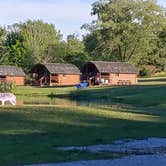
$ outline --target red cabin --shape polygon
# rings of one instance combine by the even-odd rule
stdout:
[[[4,65],[0,65],[0,81],[3,82],[7,82],[5,83],[12,82],[16,84],[14,85],[24,85],[25,75],[24,71],[22,70],[23,69],[15,66]]]
[[[55,63],[48,63],[44,64],[38,64],[33,67],[32,72],[33,79],[35,80],[35,85],[44,86],[64,86],[75,85],[80,83],[80,72],[78,68],[74,65],[73,64]]]
[[[124,62],[116,62],[98,61],[91,61],[84,66],[82,70],[83,76],[82,74],[82,79],[88,81],[90,85],[100,84],[111,85],[133,85],[137,83],[137,75],[138,71],[132,64]]]

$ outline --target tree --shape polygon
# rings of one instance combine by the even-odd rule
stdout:
[[[156,41],[157,45],[156,50],[155,48],[154,53],[155,55],[154,60],[156,64],[162,67],[162,69],[166,71],[166,29],[164,28],[162,32],[161,30],[158,34],[158,40]]]
[[[9,63],[16,66],[20,67],[24,67],[25,66],[24,62],[25,64],[25,55],[26,51],[23,45],[23,40],[24,40],[20,33],[19,29],[17,28],[17,24],[16,24],[12,26],[8,26],[8,31],[5,43],[7,48],[8,48],[9,52],[8,59],[9,59]]]
[[[67,46],[66,42],[62,41],[61,41],[57,42],[57,43],[53,45],[49,45],[46,53],[47,54],[46,57],[48,58],[47,61],[47,62],[58,63],[64,62],[65,56],[66,56]]]
[[[76,65],[81,68],[82,65],[89,59],[88,55],[85,51],[85,49],[84,42],[80,40],[76,34],[71,34],[73,35],[68,35],[67,40],[67,46],[65,60],[66,61],[70,63],[72,63]]]
[[[53,24],[44,23],[44,22],[40,20],[34,21],[28,20],[28,21],[24,23],[18,24],[18,26],[20,30],[21,36],[24,38],[23,45],[28,51],[28,52],[33,58],[33,63],[42,63],[51,62],[49,61],[53,58],[47,57],[51,55],[49,54],[48,53],[48,49],[50,45],[56,45],[59,41],[61,37],[60,33],[56,31],[56,30]]]
[[[8,58],[9,52],[5,44],[7,32],[5,28],[1,27],[0,28],[0,63],[3,64],[7,64],[8,62]]]
[[[93,4],[92,15],[97,15],[97,20],[92,22],[92,24],[84,27],[91,32],[85,39],[86,46],[90,51],[90,52],[95,59],[103,59],[119,61],[131,61],[136,63],[143,57],[147,57],[154,48],[155,42],[158,38],[158,32],[162,31],[163,28],[166,24],[166,20],[163,14],[162,10],[154,1],[148,0],[101,0]],[[91,51],[89,48],[91,43],[93,48]]]

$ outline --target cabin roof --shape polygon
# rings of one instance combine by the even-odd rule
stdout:
[[[16,67],[17,66],[4,65],[0,65],[0,75],[3,76],[25,76],[25,74],[22,68]]]
[[[138,72],[137,68],[132,65],[132,64],[125,62],[116,62],[100,61],[91,61],[90,63],[94,64],[100,73],[117,73],[132,74],[137,74]]]
[[[80,74],[80,70],[74,65],[72,64],[58,63],[46,63],[41,65],[44,65],[51,74],[57,73],[58,74]]]

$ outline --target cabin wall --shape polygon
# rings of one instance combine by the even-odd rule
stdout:
[[[21,76],[6,76],[5,82],[6,81],[7,82],[11,82],[11,81],[15,83],[15,84],[20,86],[24,85],[25,78]]]
[[[123,84],[128,84],[135,85],[137,82],[137,74],[110,74],[110,78],[109,76],[110,80],[110,84],[114,85]]]
[[[63,74],[59,74],[58,77],[59,81],[59,85],[65,86],[66,85],[75,85],[80,83],[80,75],[73,75]]]

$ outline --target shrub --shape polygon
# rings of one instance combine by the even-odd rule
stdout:
[[[31,85],[32,83],[32,78],[28,75],[26,75],[25,80],[25,85]]]
[[[11,91],[15,88],[15,84],[12,82],[7,83],[3,82],[0,82],[0,92],[4,93],[7,92],[13,92]]]
[[[141,67],[139,73],[140,76],[143,77],[148,77],[154,75],[155,73],[160,71],[161,69],[155,66],[151,65],[145,65]]]

